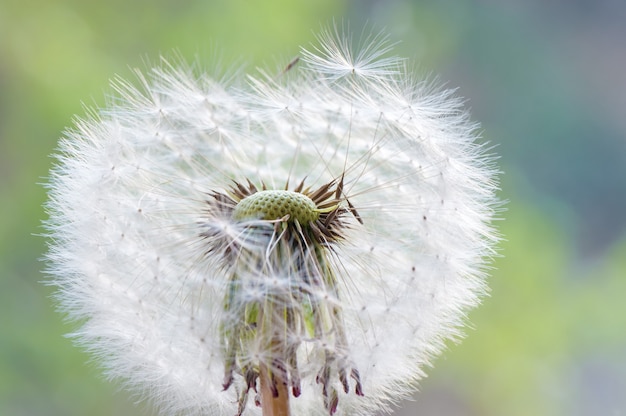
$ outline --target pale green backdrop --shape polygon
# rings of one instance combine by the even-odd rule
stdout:
[[[463,344],[453,347],[437,361],[415,398],[397,409],[395,415],[481,416],[626,415],[626,239],[624,235],[626,204],[626,3],[615,1],[520,0],[446,1],[231,0],[201,1],[150,0],[68,1],[52,0],[0,1],[0,415],[15,416],[151,415],[149,407],[132,405],[134,400],[101,378],[96,365],[62,336],[70,329],[54,311],[38,260],[46,248],[40,234],[45,190],[38,183],[45,181],[55,143],[74,115],[83,113],[83,105],[101,105],[111,76],[129,76],[133,67],[144,67],[161,54],[176,55],[212,66],[217,55],[226,68],[236,62],[275,67],[292,59],[302,44],[307,45],[321,26],[334,20],[349,22],[356,32],[366,23],[388,30],[400,53],[413,58],[422,72],[433,72],[467,99],[475,119],[483,122],[484,138],[495,144],[504,172],[502,197],[511,200],[500,226],[506,238],[490,282],[492,294],[471,316],[473,326]]]

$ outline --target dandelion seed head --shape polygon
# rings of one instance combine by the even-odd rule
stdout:
[[[49,272],[59,306],[79,327],[71,336],[101,362],[110,378],[123,380],[129,387],[155,402],[163,414],[208,415],[260,415],[255,396],[262,367],[288,383],[293,414],[322,415],[374,414],[412,393],[426,368],[451,340],[460,340],[466,314],[484,296],[486,271],[499,237],[491,224],[498,211],[496,166],[456,93],[437,89],[430,82],[416,80],[402,60],[388,56],[392,46],[382,33],[354,42],[335,28],[322,32],[318,46],[303,51],[299,62],[282,75],[216,77],[164,61],[149,73],[137,72],[138,83],[114,80],[115,95],[104,109],[90,112],[62,137],[48,186]]]

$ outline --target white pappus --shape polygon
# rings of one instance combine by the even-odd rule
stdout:
[[[80,325],[72,335],[77,343],[98,357],[109,377],[118,379],[154,402],[163,414],[206,415],[259,415],[263,377],[272,395],[288,394],[294,415],[362,415],[389,410],[389,405],[411,394],[433,358],[445,347],[445,341],[459,339],[465,316],[485,292],[486,270],[499,236],[491,224],[501,204],[496,197],[498,171],[485,145],[477,142],[476,127],[454,93],[414,79],[403,60],[389,56],[391,47],[385,34],[363,39],[359,46],[333,28],[320,34],[318,46],[302,50],[300,58],[279,75],[215,77],[164,61],[133,84],[118,79],[113,83],[116,93],[107,106],[77,121],[61,140],[48,185],[48,270],[61,310]]]

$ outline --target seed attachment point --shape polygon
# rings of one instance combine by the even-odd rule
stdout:
[[[302,225],[314,222],[319,218],[320,212],[312,199],[301,193],[288,190],[263,190],[252,194],[244,198],[238,202],[233,212],[233,219],[239,221],[251,219],[270,220],[278,220],[288,216],[288,221],[296,221]]]

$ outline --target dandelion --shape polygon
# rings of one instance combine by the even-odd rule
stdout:
[[[322,33],[318,47],[308,50],[281,75],[215,77],[164,61],[147,75],[138,72],[138,86],[119,79],[114,82],[115,94],[107,107],[78,120],[60,142],[57,165],[51,171],[48,203],[49,271],[61,309],[81,325],[71,336],[101,362],[110,378],[121,379],[133,390],[154,401],[163,414],[206,415],[333,415],[363,415],[378,412],[410,394],[447,341],[459,339],[466,314],[484,294],[487,263],[498,237],[490,224],[498,208],[496,169],[458,97],[412,78],[403,60],[387,56],[392,48],[384,34],[366,39],[361,49],[335,29]]]

